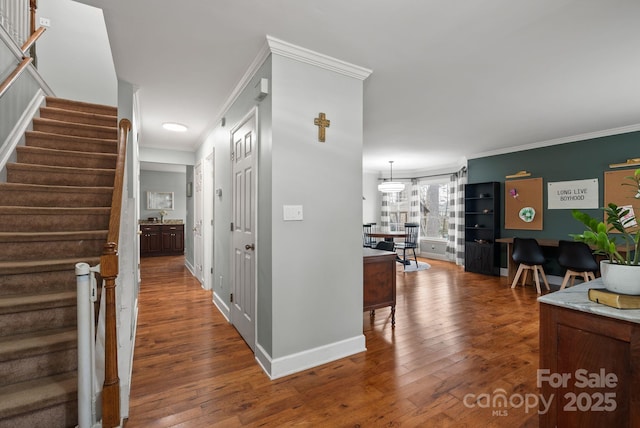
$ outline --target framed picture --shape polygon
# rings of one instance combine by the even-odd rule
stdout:
[[[174,210],[174,192],[155,192],[147,191],[147,210]]]

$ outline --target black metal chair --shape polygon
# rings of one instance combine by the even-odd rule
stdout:
[[[567,269],[562,283],[560,289],[564,289],[571,277],[571,286],[573,286],[576,277],[581,276],[585,282],[595,279],[595,273],[598,269],[598,265],[589,246],[585,243],[576,241],[559,240],[559,247],[558,262],[561,267]]]
[[[513,241],[513,250],[512,257],[515,263],[520,263],[511,287],[514,288],[523,272],[526,272],[522,278],[522,285],[525,285],[529,269],[533,271],[536,286],[538,294],[541,294],[539,275],[542,277],[547,290],[550,290],[542,265],[546,261],[541,248],[535,239],[531,238],[519,238],[515,237]]]
[[[418,244],[418,239],[419,223],[405,223],[404,228],[407,235],[403,242],[395,245],[396,249],[402,249],[403,253],[402,260],[404,265],[410,264],[406,258],[406,253],[407,249],[411,249],[413,251],[414,259],[416,263],[416,267],[418,265],[416,251]]]
[[[394,242],[390,241],[380,241],[375,245],[375,249],[383,250],[388,251],[395,251],[395,246]]]
[[[375,229],[376,223],[365,223],[367,224],[363,224],[363,247],[366,247],[373,248],[377,245],[376,239],[367,234],[375,232]]]

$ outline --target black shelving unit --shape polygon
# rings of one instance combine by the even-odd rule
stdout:
[[[499,247],[495,240],[499,237],[500,225],[500,182],[488,182],[484,183],[469,184],[465,185],[465,271],[491,275],[499,275]]]

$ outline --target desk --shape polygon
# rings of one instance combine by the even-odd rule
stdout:
[[[396,284],[396,253],[392,252],[367,248],[363,248],[363,311],[370,311],[373,317],[375,309],[389,306],[391,307],[392,327],[395,327]]]
[[[513,238],[497,238],[495,242],[507,244],[507,274],[508,280],[511,285],[515,277],[518,267],[517,263],[514,262],[512,257],[513,251]],[[559,240],[553,239],[536,238],[536,240],[541,247],[558,247]]]

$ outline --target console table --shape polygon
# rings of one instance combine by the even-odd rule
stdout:
[[[375,309],[391,306],[392,327],[395,327],[396,284],[396,253],[388,251],[367,248],[363,248],[363,311],[371,311],[373,316]]]
[[[560,427],[640,427],[640,310],[621,310],[593,302],[588,299],[588,288],[603,288],[602,278],[591,281],[539,297],[540,307],[540,367],[537,380],[541,388],[541,394],[547,401],[551,399],[549,408],[539,416],[539,426],[543,428]]]

